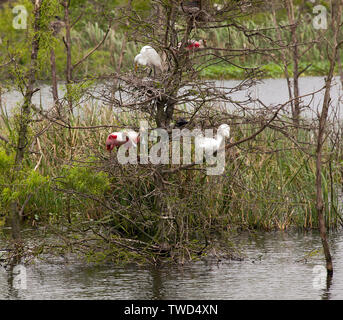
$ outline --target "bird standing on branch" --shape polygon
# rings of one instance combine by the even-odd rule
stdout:
[[[133,147],[137,147],[138,142],[139,144],[140,138],[139,133],[136,132],[132,130],[123,130],[125,131],[118,132],[114,132],[108,135],[106,142],[106,149],[110,152],[112,151],[114,147],[118,148],[122,145],[127,143],[127,147],[129,148]]]
[[[211,151],[214,155],[222,146],[222,142],[223,142],[225,138],[223,137],[229,137],[230,135],[230,129],[229,125],[225,124],[223,124],[219,126],[217,133],[217,137],[216,139],[207,137],[199,136],[196,137],[195,140],[196,147],[200,148],[199,147],[204,149],[206,153],[210,153]]]
[[[190,122],[188,122],[188,121],[183,118],[179,118],[175,123],[175,127],[180,128],[181,128]]]
[[[190,40],[186,46],[186,49],[191,50],[202,48],[206,47],[206,40],[202,39],[198,41],[192,40]]]
[[[135,71],[137,71],[138,65],[147,66],[151,68],[151,70],[149,74],[150,77],[152,70],[154,71],[154,76],[156,76],[156,70],[157,68],[160,72],[164,72],[163,71],[162,61],[161,58],[154,48],[150,46],[144,46],[141,50],[139,54],[134,58],[135,67]]]
[[[188,50],[192,50],[201,49],[206,47],[206,40],[204,39],[200,39],[199,41],[193,40],[189,40],[185,45],[185,49]],[[178,49],[180,49],[182,43],[180,41],[178,44]]]
[[[54,37],[58,36],[58,35],[65,26],[65,22],[61,20],[62,19],[58,16],[55,16],[55,21],[50,22],[50,28]]]

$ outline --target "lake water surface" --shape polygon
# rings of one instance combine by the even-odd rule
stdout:
[[[111,265],[91,266],[81,262],[65,263],[52,263],[40,262],[26,267],[27,278],[26,289],[13,289],[11,273],[0,267],[0,299],[157,299],[312,299],[343,299],[343,233],[338,231],[329,235],[335,271],[331,283],[326,282],[325,264],[322,251],[309,258],[304,259],[312,250],[321,249],[319,233],[304,233],[282,232],[260,233],[249,235],[245,234],[238,236],[235,240],[246,257],[243,261],[222,260],[218,261],[196,262],[185,266],[145,267],[131,266],[121,267]]]
[[[253,100],[259,98],[266,106],[282,104],[289,100],[287,84],[285,79],[264,79],[254,86],[234,93],[230,96],[232,100],[241,101],[246,101],[250,96]],[[323,77],[301,77],[299,80],[300,95],[305,96],[301,98],[303,109],[303,113],[308,117],[316,117],[317,110],[321,110],[324,94],[324,90],[319,91],[325,85]],[[45,109],[50,108],[53,104],[53,100],[51,90],[51,86],[45,84],[40,86],[40,90],[33,96],[33,103],[37,106],[41,106]],[[337,116],[341,118],[343,114],[340,104],[343,91],[339,77],[335,77],[332,84],[331,94],[332,104],[332,110],[339,110]],[[21,104],[23,99],[20,93],[15,91],[11,91],[3,94],[2,100],[4,105],[10,111],[16,106]],[[219,81],[213,81],[217,87],[229,90],[237,86],[242,81],[236,80],[231,80]],[[101,105],[102,86],[94,88],[93,96],[98,98],[98,105]],[[60,84],[59,95],[60,98],[64,96],[64,86]],[[235,109],[227,102],[227,108]],[[309,93],[318,92],[310,96]],[[258,103],[255,103],[257,108]]]

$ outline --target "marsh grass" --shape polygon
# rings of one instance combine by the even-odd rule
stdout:
[[[39,138],[40,148],[34,142],[23,169],[10,186],[8,183],[14,156],[12,146],[15,120],[2,113],[2,124],[0,133],[10,138],[10,143],[1,145],[0,159],[1,191],[1,213],[6,216],[9,201],[15,199],[23,206],[23,219],[31,224],[58,223],[75,223],[95,221],[116,235],[148,241],[159,238],[163,232],[170,243],[181,246],[194,240],[201,242],[212,237],[214,233],[245,229],[282,230],[294,227],[305,229],[318,228],[318,223],[315,206],[315,159],[297,148],[290,140],[275,130],[267,129],[254,140],[228,151],[224,175],[211,177],[200,170],[186,170],[163,176],[166,185],[161,190],[153,178],[154,165],[132,165],[122,166],[118,163],[114,154],[110,156],[105,149],[104,142],[111,128],[103,128],[88,130],[73,130],[54,124]],[[128,125],[137,126],[136,118],[124,112],[116,115],[106,107],[100,107],[95,104],[85,104],[79,111],[84,115],[71,117],[71,126],[86,127],[110,123],[114,128]],[[329,173],[328,165],[323,171],[323,183],[326,223],[331,228],[337,228],[341,223],[338,210],[339,199],[336,188],[331,189],[332,185],[341,185],[339,156],[331,159],[332,169]],[[232,130],[234,140],[255,130],[251,125],[235,125]],[[298,140],[309,146],[309,151],[313,150],[311,133],[300,129]],[[45,121],[40,121],[32,129],[32,137],[49,123]],[[161,192],[163,196],[165,212],[161,212],[157,203]],[[42,160],[36,168],[41,156]]]

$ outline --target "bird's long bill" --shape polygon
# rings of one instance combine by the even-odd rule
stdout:
[[[138,68],[138,64],[136,62],[135,64],[135,72],[137,72]]]
[[[111,152],[113,148],[110,144],[106,144],[106,147],[107,151]]]

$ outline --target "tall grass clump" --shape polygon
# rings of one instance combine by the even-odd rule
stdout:
[[[235,176],[226,187],[230,192],[229,201],[223,203],[223,211],[228,214],[233,225],[240,225],[244,228],[270,229],[285,229],[292,227],[307,229],[318,228],[318,223],[315,204],[315,159],[297,148],[287,139],[279,133],[267,129],[256,141],[250,143],[249,148],[256,151],[248,154],[242,151],[239,157],[239,167],[229,163],[227,170],[230,177],[234,171]],[[331,181],[329,169],[325,168],[323,175],[324,202],[326,203],[326,224],[331,227],[338,227],[341,221],[337,211],[339,201],[337,189],[330,190],[331,183],[337,184],[339,180]],[[310,137],[307,132],[301,131],[300,136],[310,143]]]

